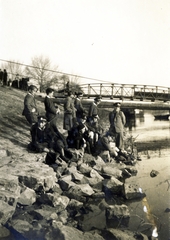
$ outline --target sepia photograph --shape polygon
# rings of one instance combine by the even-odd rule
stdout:
[[[0,167],[0,240],[170,240],[170,0],[164,0],[0,0]]]

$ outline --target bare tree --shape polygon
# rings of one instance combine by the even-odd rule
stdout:
[[[35,81],[35,83],[39,85],[40,87],[40,92],[42,92],[48,87],[54,84],[54,80],[57,80],[57,78],[54,78],[54,74],[55,76],[56,74],[55,70],[56,72],[57,67],[54,67],[52,68],[50,60],[48,57],[45,57],[41,55],[42,56],[37,56],[33,58],[32,59],[31,67],[26,67],[26,69],[25,70],[27,75]],[[52,69],[54,70],[51,70]]]

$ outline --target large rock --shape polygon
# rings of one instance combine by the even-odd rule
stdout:
[[[77,184],[74,186],[70,187],[68,191],[66,193],[65,191],[66,197],[67,195],[70,199],[74,199],[79,201],[86,202],[86,197],[91,196],[94,192],[92,188],[91,188],[89,184]]]
[[[57,180],[56,175],[52,168],[47,165],[40,162],[34,162],[24,161],[18,160],[20,161],[13,162],[10,164],[3,166],[0,170],[2,172],[7,175],[8,175],[10,171],[10,174],[18,177],[20,183],[25,185],[25,186],[30,188],[36,191],[44,189],[46,191],[52,188]]]
[[[78,222],[79,228],[83,231],[89,231],[93,229],[102,229],[106,228],[106,223],[105,210],[100,209],[98,206],[94,205],[90,205],[88,208],[88,212],[85,212],[87,213],[75,219],[79,221]]]
[[[60,195],[60,194],[53,192],[55,193],[42,193],[38,199],[36,200],[41,203],[50,205],[51,206],[55,207],[55,211],[57,212],[61,212],[61,211],[65,210],[69,202],[70,201],[68,197]]]
[[[104,175],[112,177],[110,176],[112,176],[118,179],[122,178],[122,172],[119,168],[115,167],[115,164],[109,163],[107,164],[102,167],[102,171]]]
[[[118,193],[122,192],[123,187],[123,183],[114,177],[111,177],[111,179],[105,179],[103,182],[103,189],[105,193],[109,193],[108,192],[114,195],[114,194],[118,194]]]
[[[89,175],[91,170],[92,170],[92,166],[91,168],[88,164],[85,163],[82,163],[78,168],[79,171],[83,174]]]
[[[0,168],[0,208],[0,214],[1,218],[0,219],[0,223],[4,224],[10,218],[11,218],[15,210],[19,196],[20,196],[20,188],[18,180],[18,177],[10,175],[9,173],[7,174],[2,171],[2,168]]]
[[[69,175],[65,175],[61,177],[58,181],[58,182],[60,186],[63,191],[67,191],[70,187],[77,185],[72,181],[72,176],[70,173]]]
[[[110,228],[105,230],[104,230],[102,235],[104,238],[105,239],[123,240],[148,240],[148,237],[146,235],[139,233],[135,233],[127,230],[123,230]]]
[[[31,205],[36,202],[36,195],[35,191],[29,188],[25,187],[26,188],[22,191],[18,200],[18,203],[22,205]]]
[[[127,227],[129,222],[130,216],[129,210],[127,206],[123,204],[121,205],[116,205],[112,206],[110,205],[106,210],[106,218],[107,226],[110,228],[115,228],[119,226],[119,227],[123,226]]]
[[[123,193],[126,199],[131,199],[142,198],[146,196],[145,193],[142,192],[142,190],[138,185],[134,184],[126,184],[125,182],[124,186]]]
[[[15,211],[15,207],[10,205],[7,203],[1,200],[0,201],[0,224],[5,224],[8,220],[9,219],[11,218]]]

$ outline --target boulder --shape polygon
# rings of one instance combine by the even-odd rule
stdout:
[[[87,214],[84,214],[77,218],[75,219],[78,221],[78,225],[81,230],[84,231],[89,231],[96,228],[97,229],[102,229],[106,228],[106,223],[105,210],[101,210],[98,206],[94,205],[90,205],[88,208],[88,212],[85,213]]]
[[[42,193],[40,197],[36,200],[41,203],[50,205],[51,206],[55,207],[55,211],[58,212],[65,210],[69,202],[70,201],[68,197],[60,195],[61,194],[55,193]]]
[[[103,180],[99,179],[101,178],[97,178],[93,177],[93,178],[88,177],[84,177],[85,181],[86,179],[86,183],[88,183],[93,189],[102,191],[103,184]]]
[[[8,220],[9,219],[11,218],[15,211],[15,207],[10,205],[2,200],[0,200],[0,224],[3,224],[4,225]]]
[[[128,207],[126,205],[122,204],[123,205],[115,205],[111,206],[111,204],[106,210],[106,217],[107,227],[111,228],[115,228],[123,226],[126,227],[128,227],[129,222],[130,218],[130,215]]]
[[[19,198],[18,199],[18,203],[21,205],[31,205],[36,202],[36,195],[35,191],[29,188],[25,187],[25,188],[21,193]]]
[[[142,198],[146,196],[145,193],[142,192],[142,190],[138,185],[134,184],[129,184],[125,183],[124,186],[123,191],[123,195],[124,195],[126,199],[133,199]]]
[[[79,165],[78,170],[83,174],[84,174],[88,175],[92,169],[92,167],[91,167],[87,164],[85,163],[81,163],[83,164]]]
[[[123,188],[123,183],[114,177],[112,175],[111,179],[105,179],[103,182],[103,189],[105,193],[109,193],[108,192],[114,195],[114,194],[118,194],[118,193],[122,192]]]
[[[86,202],[86,198],[87,196],[91,196],[94,192],[92,188],[91,188],[89,184],[76,184],[76,185],[69,188],[67,192],[65,192],[66,196],[67,196],[71,199],[73,199],[77,200],[81,202]]]
[[[67,191],[70,187],[75,186],[75,184],[72,180],[72,177],[70,173],[69,175],[65,175],[61,177],[58,181],[58,182],[60,186],[63,191]]]
[[[32,189],[36,191],[44,189],[46,191],[52,188],[57,180],[56,175],[52,168],[47,165],[40,162],[30,162],[24,161],[26,162],[19,160],[21,161],[17,161],[14,163],[12,162],[11,164],[3,166],[0,170],[1,171],[5,174],[9,175],[8,174],[10,171],[10,174],[18,177],[20,183],[25,185],[27,187]],[[24,168],[23,166],[24,163]]]
[[[123,230],[110,228],[105,230],[104,230],[102,234],[102,235],[104,238],[105,239],[123,240],[138,240],[136,239],[144,240],[148,240],[148,237],[146,235],[139,233],[132,232],[128,230]]]
[[[58,215],[54,212],[54,208],[50,209],[39,209],[31,211],[31,215],[35,218],[34,219],[38,220],[42,220],[44,219],[48,221],[51,220],[56,220],[58,219]]]
[[[110,176],[110,177],[112,176],[118,179],[122,178],[122,171],[116,167],[115,168],[115,164],[109,163],[105,165],[102,167],[102,173],[106,176]]]

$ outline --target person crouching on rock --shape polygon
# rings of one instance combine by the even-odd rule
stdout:
[[[47,154],[46,158],[46,162],[47,164],[51,164],[55,163],[55,162],[59,157],[62,161],[63,160],[68,163],[69,163],[72,157],[72,153],[69,151],[68,146],[66,139],[63,134],[59,131],[55,124],[51,125],[50,123],[49,127],[50,129],[49,133],[50,139],[51,139],[49,144],[50,150]]]
[[[94,156],[98,156],[99,155],[104,151],[109,151],[111,157],[116,157],[118,154],[119,149],[115,146],[115,144],[113,136],[108,133],[105,134],[105,135],[100,138],[96,144],[96,150],[94,154]]]
[[[33,125],[32,126],[30,131],[31,135],[31,142],[28,146],[28,150],[30,150],[38,153],[43,152],[49,152],[49,146],[50,138],[48,136],[48,128],[47,121],[46,117],[42,116],[38,116],[38,122]]]

